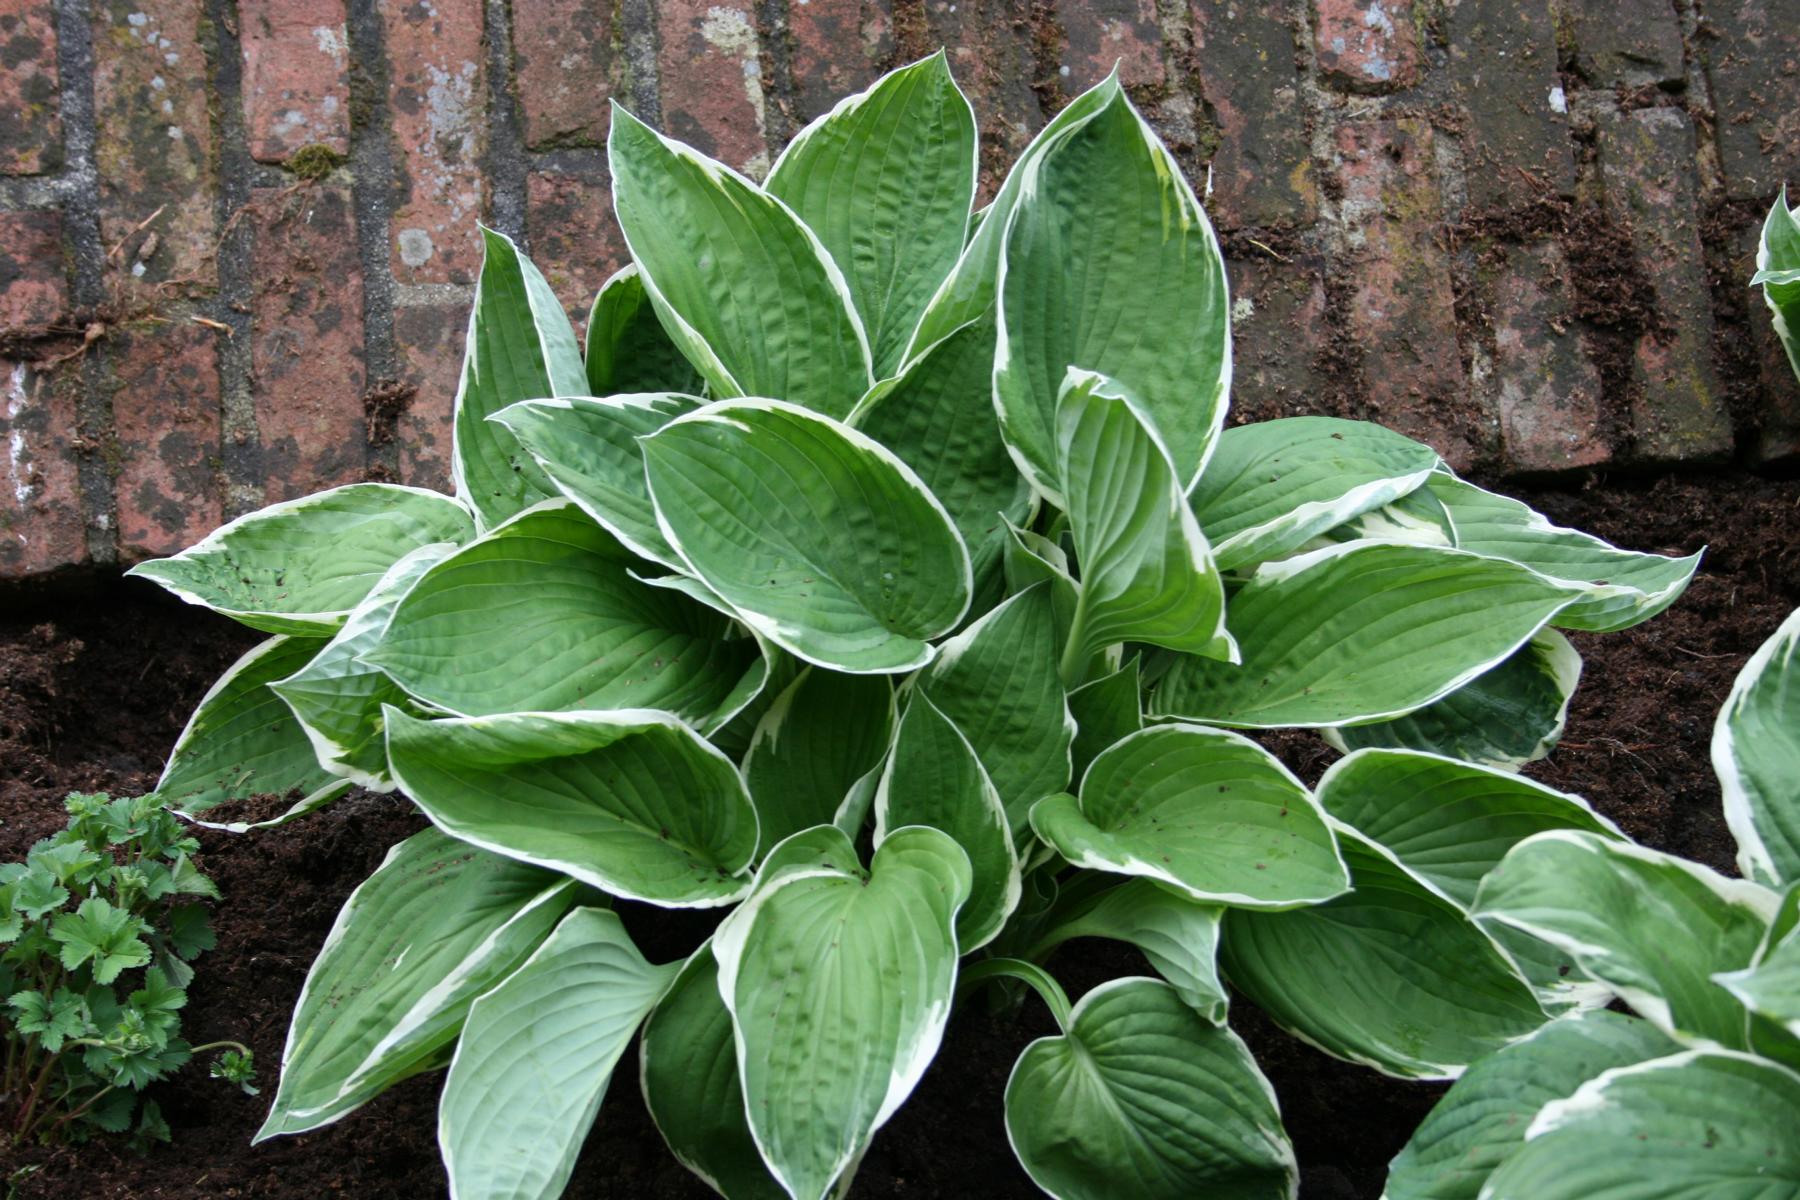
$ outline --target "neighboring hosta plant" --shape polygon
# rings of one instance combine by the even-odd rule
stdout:
[[[760,186],[614,108],[609,147],[615,209],[633,260],[594,300],[584,354],[544,279],[505,237],[489,232],[455,416],[455,497],[368,483],[255,512],[140,574],[270,634],[199,706],[160,788],[196,818],[243,827],[228,805],[260,792],[290,796],[290,817],[357,785],[408,794],[436,827],[403,843],[347,903],[300,997],[265,1138],[331,1123],[401,1078],[447,1064],[439,1136],[456,1196],[554,1196],[566,1181],[619,1058],[638,1031],[645,1099],[676,1156],[727,1196],[814,1199],[847,1187],[860,1157],[930,1064],[956,1002],[1003,975],[1038,989],[1061,1030],[1024,1051],[1007,1090],[1005,1124],[1026,1171],[1054,1196],[1291,1196],[1297,1171],[1269,1086],[1226,1021],[1225,977],[1287,1027],[1333,1053],[1404,1078],[1446,1078],[1589,996],[1556,946],[1471,921],[1476,882],[1516,842],[1545,829],[1618,836],[1584,804],[1512,773],[1555,743],[1580,663],[1559,629],[1620,630],[1672,603],[1697,563],[1619,550],[1455,477],[1429,447],[1366,423],[1309,417],[1225,430],[1231,354],[1224,261],[1194,192],[1113,77],[1073,100],[1029,146],[988,207],[975,211],[977,126],[941,55],[894,72],[802,131]],[[682,963],[645,962],[607,901],[729,910],[708,942]],[[1063,942],[1096,935],[1137,945],[1161,977],[1114,980],[1071,1003],[1045,965]],[[1315,794],[1239,729],[1322,728],[1351,753]]]
[[[1764,222],[1756,260],[1757,270],[1751,281],[1752,285],[1760,285],[1776,332],[1782,343],[1796,376],[1800,376],[1800,214],[1789,208],[1785,187]]]

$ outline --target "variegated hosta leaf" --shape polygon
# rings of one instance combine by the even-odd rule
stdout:
[[[1227,913],[1221,959],[1231,984],[1284,1027],[1328,1053],[1403,1078],[1454,1078],[1469,1064],[1534,1030],[1546,1018],[1530,987],[1488,937],[1456,907],[1406,872],[1353,830],[1339,826],[1338,841],[1350,869],[1352,891],[1323,905],[1270,914],[1237,910]]]
[[[955,916],[971,890],[969,859],[950,836],[932,828],[916,827],[889,832],[866,875],[838,864],[856,861],[848,839],[835,830],[815,831],[835,846],[829,862],[820,862],[815,851],[790,861],[783,849],[811,843],[815,830],[795,836],[772,854],[751,897],[722,923],[713,939],[720,993],[732,1015],[739,1072],[752,1133],[770,1171],[795,1200],[820,1200],[910,1093],[937,1050],[948,1015],[956,973]]]
[[[801,131],[779,156],[764,186],[768,193],[784,202],[814,231],[843,274],[867,332],[877,378],[893,375],[907,342],[927,304],[962,252],[976,185],[977,130],[973,111],[951,76],[944,51],[887,74],[868,90],[848,97]]]
[[[1482,1200],[1747,1200],[1800,1195],[1800,1139],[1794,1138],[1794,1114],[1800,1111],[1800,1074],[1751,1055],[1707,1050],[1688,1052],[1608,1071],[1581,1086],[1571,1097],[1545,1105],[1527,1129],[1525,1145],[1489,1178]]]
[[[464,542],[475,532],[467,511],[452,499],[426,490],[379,483],[352,484],[268,507],[235,519],[175,556],[139,563],[126,574],[150,579],[186,602],[211,609],[265,632],[315,637],[332,637],[355,607],[398,559],[416,548],[436,542]]]
[[[586,331],[585,368],[589,395],[600,397],[628,394],[664,393],[698,395],[705,382],[665,332],[651,302],[636,263],[626,265],[604,282],[591,307]]]
[[[1324,417],[1297,417],[1258,422],[1221,431],[1215,452],[1188,498],[1221,570],[1235,570],[1289,554],[1327,531],[1406,496],[1422,486],[1442,461],[1430,447],[1370,422]]]
[[[1472,1064],[1431,1111],[1390,1166],[1382,1200],[1477,1200],[1490,1173],[1523,1147],[1525,1130],[1544,1104],[1564,1099],[1605,1071],[1676,1053],[1681,1048],[1644,1020],[1605,1011],[1595,1011],[1562,1018]]]
[[[637,439],[657,431],[671,419],[700,407],[705,402],[692,395],[654,393],[544,399],[514,404],[491,418],[507,428],[541,468],[551,484],[634,553],[677,571],[683,566],[661,533],[645,479],[642,452]]]
[[[155,790],[172,808],[195,817],[223,803],[264,794],[286,795],[298,791],[302,797],[275,823],[313,810],[341,796],[352,784],[322,767],[305,730],[269,685],[302,669],[327,643],[315,638],[275,637],[255,647],[228,668],[201,700],[177,741]],[[242,822],[222,826],[240,832],[251,827]]]
[[[1143,728],[1141,678],[1138,658],[1134,657],[1123,667],[1068,694],[1069,709],[1076,722],[1076,733],[1072,748],[1074,782],[1078,785],[1095,757],[1112,744]]]
[[[1756,262],[1758,269],[1750,283],[1761,285],[1765,302],[1770,310],[1773,326],[1784,347],[1793,370],[1800,377],[1800,217],[1789,207],[1785,186],[1764,222]]]
[[[472,1004],[445,1082],[439,1106],[438,1137],[453,1196],[461,1200],[554,1200],[561,1195],[608,1088],[613,1069],[641,1023],[668,986],[679,964],[653,966],[640,955],[616,914],[604,909],[578,908],[568,914],[525,964]]]
[[[1050,585],[1037,584],[1012,597],[942,645],[939,656],[914,683],[969,741],[999,796],[1013,830],[1023,829],[1031,803],[1070,785],[1069,748],[1075,731],[1056,666],[1059,651]]]
[[[1390,721],[1321,730],[1326,741],[1343,752],[1368,747],[1404,748],[1431,752],[1511,771],[1548,755],[1562,736],[1570,701],[1583,668],[1579,654],[1562,634],[1546,627],[1505,661],[1432,704]]]
[[[357,785],[377,791],[392,791],[393,783],[388,774],[381,710],[386,703],[405,709],[409,703],[406,693],[384,673],[361,662],[358,656],[375,648],[399,602],[425,572],[457,549],[452,543],[437,543],[415,550],[399,560],[351,613],[339,633],[296,672],[269,685],[288,706],[310,742],[320,767]]]
[[[1701,552],[1681,558],[1622,550],[1592,535],[1556,525],[1524,504],[1439,472],[1427,484],[1447,509],[1461,549],[1511,560],[1583,590],[1584,598],[1557,614],[1554,623],[1562,628],[1606,632],[1627,628],[1660,613],[1682,594],[1701,560]]]
[[[540,943],[574,901],[573,882],[486,852],[428,829],[395,846],[379,868],[349,896],[310,971],[296,1006],[283,1056],[281,1081],[268,1117],[254,1140],[313,1129],[332,1123],[398,1081],[438,1065],[463,1026],[470,1002],[511,974]]]
[[[1002,801],[970,743],[923,691],[915,691],[908,702],[874,798],[875,844],[879,848],[891,831],[910,826],[929,826],[951,835],[968,855],[972,879],[969,897],[957,915],[956,930],[960,953],[967,954],[995,938],[1019,903],[1021,894],[1020,864]]]
[[[887,677],[849,675],[809,665],[774,701],[757,725],[741,765],[759,820],[761,846],[765,851],[800,830],[831,822],[857,780],[879,765],[890,741],[895,718],[892,688]]]
[[[708,738],[731,758],[741,763],[748,752],[756,729],[781,695],[795,682],[808,665],[790,654],[763,642],[763,669],[755,691],[744,705],[720,724],[709,720]]]
[[[939,501],[905,464],[861,433],[790,404],[764,400],[718,402],[674,421],[642,442],[650,488],[665,536],[690,570],[770,641],[809,662],[853,673],[901,673],[924,665],[933,655],[929,641],[953,629],[969,608],[971,581],[968,553]]]
[[[1715,724],[1710,755],[1721,784],[1726,820],[1738,844],[1738,866],[1745,876],[1768,883],[1800,881],[1800,610],[1796,610],[1752,656],[1739,674]]]
[[[850,422],[904,460],[944,504],[970,552],[974,577],[978,582],[988,577],[1000,559],[1007,536],[1007,522],[1025,523],[1035,504],[1031,489],[1016,469],[1001,437],[989,393],[995,334],[992,319],[983,319],[955,331],[914,361],[901,376],[876,386],[858,407]]]
[[[1077,876],[1045,922],[1045,931],[1032,948],[1029,957],[1040,958],[1071,938],[1100,937],[1123,941],[1135,945],[1188,1006],[1216,1025],[1225,1022],[1230,999],[1216,968],[1216,952],[1223,907],[1199,903],[1144,877],[1118,883],[1095,875]]]
[[[1184,175],[1123,92],[1116,93],[1093,116],[1050,145],[1042,157],[1021,163],[1024,199],[1010,213],[998,288],[1001,337],[995,360],[994,395],[1007,441],[1035,487],[1054,499],[1063,495],[1057,458],[1057,404],[1071,366],[1104,374],[1130,389],[1168,453],[1178,488],[1185,492],[1198,477],[1224,420],[1231,372],[1231,346],[1225,269],[1217,240]]]
[[[1775,905],[1774,894],[1753,883],[1728,879],[1698,864],[1586,831],[1552,831],[1535,835],[1513,848],[1482,882],[1472,911],[1477,921],[1508,925],[1566,951],[1584,974],[1610,987],[1640,1014],[1677,1038],[1706,1038],[1727,1046],[1743,1048],[1746,1036],[1745,1010],[1710,976],[1750,966]]]
[[[1747,1008],[1791,1038],[1800,1040],[1800,918],[1800,885],[1794,885],[1786,894],[1774,922],[1765,933],[1762,945],[1752,965],[1737,971],[1714,974],[1714,981],[1727,989]],[[1761,1049],[1756,1030],[1752,1031],[1752,1047]]]
[[[1187,504],[1174,461],[1144,406],[1112,379],[1070,367],[1056,411],[1056,461],[1081,573],[1078,601],[1064,661],[1066,679],[1092,654],[1127,640],[1234,662],[1237,650],[1226,628],[1224,587],[1205,538]]]
[[[706,380],[714,397],[774,396],[835,417],[844,417],[873,382],[869,345],[843,274],[817,238],[785,204],[726,166],[655,132],[614,102],[608,144],[616,216],[646,288],[670,336]]]
[[[1514,563],[1443,548],[1381,542],[1352,542],[1262,566],[1230,602],[1227,622],[1241,650],[1241,666],[1187,655],[1178,660],[1151,695],[1150,713],[1246,728],[1337,725],[1398,716],[1434,703],[1509,658],[1579,593]]]
[[[391,773],[402,788],[438,826],[455,837],[503,855],[567,874],[613,894],[669,907],[707,907],[733,902],[744,894],[758,835],[755,812],[733,763],[667,713],[645,710],[515,714],[441,720],[416,720],[390,707],[385,712]]]
[[[1237,1035],[1200,1017],[1162,981],[1125,977],[1093,989],[1075,1006],[1066,1032],[1032,1042],[1019,1057],[1005,1092],[1007,1129],[1017,1156],[1038,1187],[1059,1200],[1108,1200],[1123,1196],[1170,1200],[1228,1196],[1245,1200],[1293,1200],[1299,1174],[1272,1089]]]
[[[641,1085],[647,1108],[673,1154],[688,1168],[729,1200],[787,1200],[787,1194],[768,1172],[749,1129],[736,1060],[731,1017],[719,993],[717,966],[708,942],[689,958],[646,1022],[640,1043]]]
[[[1348,883],[1345,866],[1315,798],[1274,756],[1238,734],[1195,726],[1161,725],[1130,735],[1096,758],[1083,780],[1079,800],[1066,794],[1043,799],[1031,811],[1034,831],[1075,866],[1158,880],[1201,902],[1274,909],[1320,903],[1343,892]]]
[[[469,326],[460,386],[455,402],[452,475],[456,492],[473,510],[482,529],[492,527],[556,492],[507,430],[490,422],[487,417],[520,400],[585,393],[589,390],[581,354],[566,313],[541,273],[505,234],[483,227],[484,258]]]
[[[661,708],[703,725],[726,704],[744,673],[760,669],[757,642],[736,634],[729,618],[669,589],[652,588],[632,575],[639,561],[570,502],[558,499],[522,513],[430,569],[401,601],[378,645],[361,656],[426,704],[462,715],[606,708]]]

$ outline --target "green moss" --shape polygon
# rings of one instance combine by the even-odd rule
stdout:
[[[286,170],[304,180],[316,181],[324,178],[334,170],[348,161],[347,156],[324,144],[313,143],[302,147],[291,155],[283,165]]]

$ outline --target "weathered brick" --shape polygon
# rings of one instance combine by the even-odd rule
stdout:
[[[362,326],[363,302],[354,220],[347,190],[311,186],[294,192],[261,189],[254,193],[258,223],[255,246],[252,359],[256,419],[262,451],[264,480],[270,502],[361,479],[367,462],[362,397],[365,387]]]
[[[0,328],[44,325],[63,314],[69,301],[62,249],[62,224],[60,214],[53,211],[0,212]]]
[[[1791,0],[1717,0],[1704,5],[1705,30],[1713,36],[1700,39],[1715,100],[1717,142],[1729,194],[1734,198],[1767,200],[1786,182],[1800,181],[1800,21],[1796,21]]]
[[[754,4],[748,0],[663,0],[659,8],[659,83],[667,133],[758,179],[766,173],[770,160],[766,139],[765,104]]]
[[[1316,367],[1319,331],[1325,327],[1326,295],[1321,264],[1315,258],[1284,262],[1261,255],[1226,262],[1231,285],[1233,346],[1232,411],[1233,421],[1262,420],[1314,413],[1323,383]]]
[[[798,0],[788,9],[788,22],[793,41],[790,61],[799,111],[795,115],[803,124],[834,106],[845,95],[862,90],[880,76],[880,64],[890,55],[894,47],[891,6],[884,0]]]
[[[1219,143],[1211,161],[1213,192],[1206,205],[1216,221],[1227,229],[1253,225],[1310,225],[1317,217],[1318,197],[1300,91],[1301,76],[1294,54],[1294,34],[1280,10],[1269,6],[1243,6],[1235,0],[1190,0],[1194,57],[1206,106],[1217,128]]]
[[[1576,70],[1590,83],[1601,86],[1677,85],[1685,81],[1682,36],[1675,5],[1669,0],[1560,0],[1564,41],[1573,47]]]
[[[308,144],[321,144],[341,154],[348,150],[347,34],[344,0],[241,0],[240,33],[244,63],[243,91],[251,153],[259,161],[280,162]]]
[[[1545,194],[1566,195],[1573,191],[1574,165],[1568,134],[1567,100],[1558,73],[1552,16],[1544,0],[1463,0],[1444,12],[1448,57],[1445,70],[1457,107],[1469,205],[1476,209],[1515,208]]]
[[[469,309],[468,304],[404,306],[395,312],[394,336],[401,363],[401,381],[417,389],[408,407],[396,423],[401,482],[446,492],[451,491],[452,419],[462,366]]]
[[[527,143],[534,148],[604,144],[608,126],[608,98],[620,94],[625,64],[613,55],[613,5],[581,0],[537,0],[513,6],[513,51],[521,113]]]
[[[128,561],[170,554],[196,542],[224,520],[220,459],[221,414],[216,332],[190,323],[124,327],[107,341],[112,372],[112,404],[118,472],[114,484],[120,557]]]
[[[1348,90],[1373,93],[1393,91],[1412,86],[1417,81],[1419,66],[1418,38],[1414,23],[1412,0],[1315,0],[1315,49],[1318,66],[1329,81]]]
[[[1117,63],[1124,84],[1160,86],[1167,80],[1161,50],[1161,31],[1155,0],[1057,0],[1056,10],[1066,36],[1059,67],[1067,78],[1082,84],[1103,78]]]
[[[76,457],[75,371],[67,369],[43,374],[20,362],[0,360],[0,441],[5,453],[0,459],[0,578],[18,578],[84,562],[87,556]]]
[[[215,244],[215,202],[212,193],[212,141],[207,64],[199,28],[203,9],[189,0],[106,0],[94,13],[96,160],[101,186],[102,240],[121,254],[109,267],[144,281],[193,280],[203,286],[211,283]]]
[[[1029,34],[1004,0],[926,0],[926,19],[931,43],[948,46],[952,72],[972,103],[981,133],[981,184],[977,202],[985,204],[1008,169],[1045,119],[1032,86],[1037,74]],[[1065,79],[1064,92],[1072,94],[1100,80]]]
[[[1610,460],[1612,451],[1602,408],[1602,379],[1572,322],[1567,263],[1558,244],[1546,242],[1503,247],[1488,280],[1494,352],[1483,384],[1499,413],[1504,460],[1508,469],[1521,472],[1546,472],[1598,465]]]
[[[1350,330],[1362,348],[1363,406],[1368,417],[1432,444],[1454,468],[1464,468],[1487,454],[1495,435],[1492,411],[1472,397],[1463,374],[1454,315],[1454,298],[1448,259],[1439,241],[1444,216],[1433,170],[1432,128],[1420,118],[1347,122],[1336,130],[1336,147],[1343,194],[1339,205],[1353,261],[1338,268],[1349,270],[1355,286],[1347,317]]]
[[[602,282],[627,262],[630,257],[612,211],[610,186],[597,162],[587,172],[533,171],[527,179],[527,237],[533,260],[541,269],[579,329]]]
[[[1684,110],[1657,107],[1624,112],[1608,109],[1596,114],[1603,200],[1611,220],[1630,234],[1636,267],[1655,293],[1654,311],[1661,327],[1643,335],[1637,343],[1633,364],[1634,404],[1631,419],[1631,458],[1641,462],[1663,462],[1721,456],[1732,450],[1732,428],[1711,358],[1713,326],[1708,279],[1699,236],[1694,129]]]
[[[481,0],[412,0],[408,3],[382,6],[389,71],[389,98],[401,191],[389,223],[392,235],[391,268],[396,279],[409,283],[470,283],[479,271],[481,251],[476,222],[483,212],[485,135],[484,10]]]
[[[55,169],[62,161],[56,37],[50,6],[42,0],[0,0],[0,79],[0,172],[11,174],[34,174]]]

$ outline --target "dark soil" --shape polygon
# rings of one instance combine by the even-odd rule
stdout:
[[[358,793],[294,826],[239,837],[202,831],[203,865],[225,895],[215,918],[219,947],[201,960],[184,1021],[192,1040],[241,1039],[255,1047],[266,1094],[253,1100],[191,1068],[156,1089],[174,1144],[140,1158],[109,1144],[0,1153],[0,1181],[22,1165],[41,1168],[18,1183],[20,1200],[146,1197],[421,1198],[445,1194],[435,1143],[436,1074],[408,1081],[326,1131],[249,1147],[267,1105],[291,1009],[311,960],[347,893],[373,869],[389,846],[423,825],[404,800]],[[1800,482],[1724,474],[1653,481],[1593,482],[1566,490],[1511,488],[1556,519],[1636,548],[1683,554],[1710,542],[1706,563],[1684,599],[1659,619],[1617,635],[1573,635],[1587,663],[1561,749],[1530,772],[1545,783],[1584,794],[1635,838],[1731,872],[1733,852],[1707,755],[1713,718],[1742,662],[1800,600]],[[257,636],[203,612],[164,601],[147,585],[123,583],[57,599],[0,598],[0,861],[12,860],[64,821],[59,801],[68,790],[144,791],[205,687]],[[1025,1197],[1037,1194],[1014,1162],[1003,1133],[1001,1097],[1011,1064],[1027,1041],[1051,1030],[1035,1001],[1016,1016],[995,1019],[974,1005],[954,1018],[943,1051],[919,1091],[878,1137],[856,1181],[858,1197]],[[1305,1172],[1302,1195],[1323,1200],[1377,1197],[1387,1163],[1442,1088],[1397,1082],[1332,1060],[1292,1040],[1241,1003],[1232,1017],[1275,1084]],[[672,1159],[642,1109],[632,1057],[622,1065],[568,1195],[574,1198],[711,1196]],[[626,920],[652,960],[674,959],[704,936],[708,921],[626,905]],[[1106,943],[1073,942],[1053,964],[1073,994],[1117,974],[1144,972],[1142,962]],[[1283,755],[1312,779],[1333,756],[1305,734],[1283,740]]]

